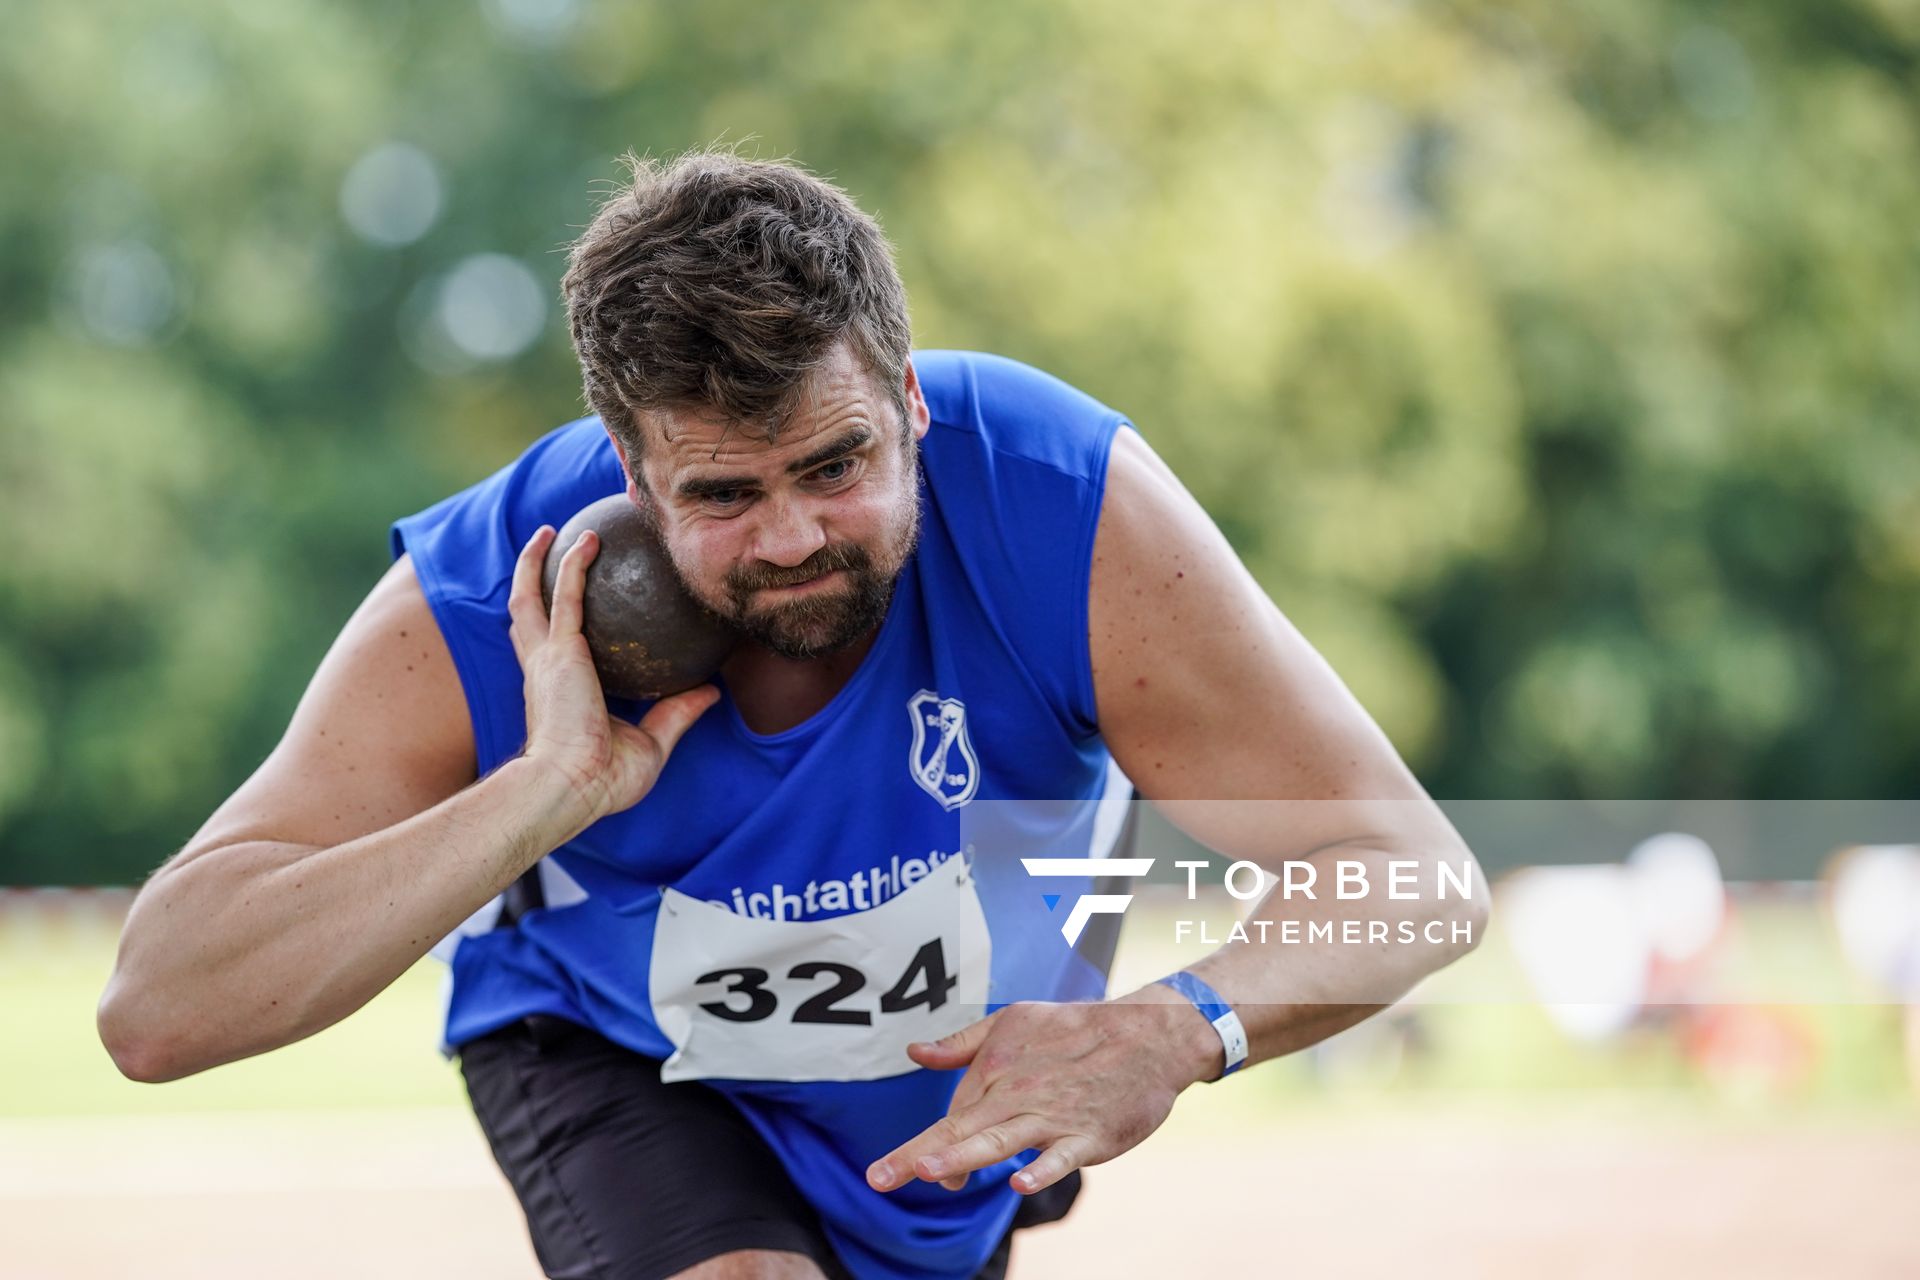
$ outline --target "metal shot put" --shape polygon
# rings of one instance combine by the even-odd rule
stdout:
[[[541,579],[543,602],[549,610],[563,555],[590,530],[597,546],[585,575],[581,628],[604,688],[609,695],[636,700],[652,700],[687,691],[711,679],[739,640],[739,633],[686,593],[650,523],[624,494],[614,494],[582,509],[561,527],[545,559]]]

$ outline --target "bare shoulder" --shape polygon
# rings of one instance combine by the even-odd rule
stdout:
[[[283,738],[252,776],[218,809],[174,861],[183,862],[206,850],[245,840],[267,840],[326,848],[381,830],[436,805],[475,780],[476,752],[465,696],[455,666],[408,557],[402,555],[372,589],[330,647],[297,706]]]
[[[1114,444],[1096,540],[1089,595],[1089,634],[1099,728],[1117,762],[1148,798],[1409,798],[1425,796],[1384,735],[1327,664],[1262,589],[1206,512],[1137,432],[1122,429]]]

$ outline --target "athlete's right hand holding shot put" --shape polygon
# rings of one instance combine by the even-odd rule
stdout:
[[[525,1209],[534,1250],[550,1276],[964,1280],[1005,1275],[1016,1229],[1065,1215],[1085,1166],[1118,1157],[1153,1133],[1187,1087],[1305,1047],[1359,1020],[1477,941],[1487,897],[1472,856],[1363,709],[1257,585],[1207,516],[1124,416],[1047,374],[996,355],[912,349],[904,293],[885,238],[842,192],[792,166],[706,152],[635,168],[574,247],[563,290],[592,415],[550,431],[494,476],[392,526],[393,567],[341,631],[272,755],[139,892],[99,1014],[102,1039],[130,1077],[166,1081],[295,1041],[347,1016],[431,950],[451,964],[443,1050],[458,1057],[481,1129]],[[1319,872],[1319,894],[1268,892],[1245,921],[1260,928],[1163,981],[1109,997],[1102,965],[1075,946],[1135,792],[1219,852],[1289,874]],[[565,548],[548,609],[539,585],[553,530],[609,494],[625,494],[688,596],[736,641],[710,682],[650,702],[602,684],[580,625],[596,539]],[[1416,895],[1331,893],[1336,861],[1370,884],[1418,883]],[[1389,922],[1422,941],[1404,946],[1372,935]],[[1239,806],[1293,801],[1283,822]]]

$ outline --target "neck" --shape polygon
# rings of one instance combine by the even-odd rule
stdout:
[[[722,666],[720,675],[748,727],[758,734],[773,734],[792,728],[824,708],[852,676],[872,646],[879,631],[877,627],[850,646],[828,655],[802,660],[788,659],[755,642],[743,642]]]

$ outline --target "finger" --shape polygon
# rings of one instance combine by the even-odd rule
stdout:
[[[1094,1149],[1090,1140],[1080,1135],[1066,1135],[1056,1140],[1036,1158],[1010,1180],[1014,1189],[1023,1194],[1031,1194],[1055,1183],[1075,1169],[1094,1162]]]
[[[1041,1117],[1028,1112],[987,1126],[968,1138],[922,1157],[914,1164],[914,1172],[924,1180],[938,1180],[951,1189],[960,1189],[950,1184],[956,1180],[964,1186],[966,1174],[1009,1158],[1029,1148],[1043,1145],[1060,1137],[1057,1126]]]
[[[916,1165],[921,1158],[961,1142],[991,1125],[1005,1120],[1011,1113],[997,1104],[984,1104],[967,1110],[951,1113],[870,1165],[867,1174],[869,1183],[877,1190],[886,1191],[917,1178]]]
[[[999,1010],[987,1018],[962,1029],[946,1039],[919,1046],[922,1064],[935,1069],[965,1067],[964,1072],[948,1102],[948,1114],[957,1113],[981,1101],[995,1081],[994,1067],[1000,1065],[990,1060],[994,1051],[987,1048],[985,1042],[991,1031],[990,1023],[1005,1010]]]
[[[907,1049],[910,1059],[919,1065],[933,1069],[957,1069],[970,1063],[1002,1011],[996,1010],[993,1014],[969,1024],[957,1031],[936,1041],[910,1043]]]
[[[978,1104],[985,1096],[993,1082],[977,1061],[962,1075],[949,1099],[948,1106],[950,1112],[957,1112]]]
[[[682,736],[701,715],[719,700],[720,692],[713,684],[703,684],[693,689],[658,700],[639,721],[638,728],[652,737],[658,746],[663,760],[670,754]]]
[[[509,633],[517,657],[523,662],[534,645],[548,634],[548,619],[541,592],[541,578],[547,549],[555,532],[551,526],[543,524],[532,536],[519,555],[513,573],[508,603],[511,622]]]
[[[584,586],[587,570],[598,548],[597,534],[591,529],[582,532],[561,559],[553,591],[549,633],[555,637],[579,632],[582,623]]]

